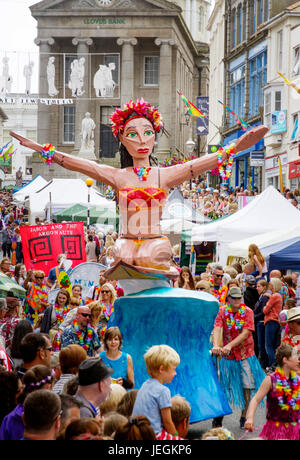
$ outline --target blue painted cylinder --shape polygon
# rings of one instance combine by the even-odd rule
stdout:
[[[108,326],[119,326],[123,337],[123,350],[131,355],[133,360],[135,379],[135,388],[139,389],[144,382],[149,378],[143,357],[148,348],[153,345],[166,344],[175,349],[180,356],[181,361],[176,370],[177,374],[169,386],[172,396],[179,394],[187,399],[191,406],[191,423],[219,416],[230,414],[231,410],[226,397],[219,383],[215,366],[209,352],[211,347],[210,338],[214,323],[219,307],[217,300],[211,295],[207,293],[177,288],[154,288],[116,299],[114,312],[110,319]]]

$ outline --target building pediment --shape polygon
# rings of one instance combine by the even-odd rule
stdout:
[[[85,0],[44,0],[30,7],[33,17],[40,14],[47,15],[48,12],[52,17],[55,12],[59,15],[64,12],[76,14],[77,13],[82,15],[85,11],[88,14],[102,14],[111,10],[135,10],[138,12],[143,11],[160,10],[165,12],[167,11],[181,13],[181,8],[173,3],[166,0]]]

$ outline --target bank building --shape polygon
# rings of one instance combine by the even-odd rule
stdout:
[[[186,110],[178,90],[195,103],[197,96],[208,94],[208,46],[205,42],[206,35],[203,12],[207,20],[210,1],[182,0],[183,6],[164,0],[44,0],[30,7],[31,13],[37,22],[37,37],[34,41],[39,48],[39,89],[37,125],[37,142],[41,144],[51,143],[57,150],[87,158],[97,162],[119,166],[118,144],[111,132],[109,117],[117,107],[131,99],[143,98],[158,107],[163,117],[167,134],[157,137],[155,153],[160,162],[173,155],[181,157],[187,155],[187,142],[192,141],[193,154],[198,155],[205,151],[205,137],[198,138],[196,123],[187,116]],[[49,167],[43,164],[35,152],[32,158],[32,176],[40,174],[48,180],[54,177],[73,177],[76,173],[68,171],[55,164]],[[88,147],[83,145],[83,123],[92,123],[93,138]],[[196,27],[196,13],[202,14]]]

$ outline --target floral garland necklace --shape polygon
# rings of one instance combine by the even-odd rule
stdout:
[[[217,152],[217,166],[219,174],[220,177],[225,181],[229,179],[231,175],[233,165],[233,161],[235,153],[235,144],[231,144],[231,145],[219,148]],[[222,155],[224,150],[228,156],[228,160],[224,161]]]
[[[104,304],[101,304],[102,309],[102,313],[105,319],[108,321],[110,317],[114,310],[114,306],[111,302],[107,307],[107,305],[103,303]]]
[[[148,176],[151,169],[151,167],[147,168],[141,167],[142,168],[138,168],[134,167],[133,170],[135,174],[137,174],[140,181],[146,181]]]
[[[74,319],[73,322],[73,327],[78,339],[79,345],[83,347],[86,351],[88,351],[91,345],[91,343],[93,335],[93,330],[89,324],[88,325],[86,331],[86,340],[84,340],[84,335],[85,335],[79,325],[76,319]]]
[[[63,309],[57,304],[54,305],[54,306],[56,317],[57,322],[57,326],[61,326],[59,325],[63,322],[64,318],[69,311],[70,311],[70,307],[66,304],[63,308]]]
[[[278,400],[278,404],[282,410],[300,410],[300,379],[296,372],[292,371],[290,373],[290,378],[291,384],[287,379],[283,370],[284,369],[277,367],[274,372],[275,378],[275,387],[274,391],[276,396]]]
[[[242,303],[239,308],[236,314],[234,315],[231,305],[229,304],[226,305],[224,311],[224,315],[226,322],[227,326],[229,330],[240,331],[243,329],[245,322],[245,314],[246,304]]]

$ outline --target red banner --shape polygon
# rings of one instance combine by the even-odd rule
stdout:
[[[47,276],[51,268],[57,265],[57,256],[60,254],[65,254],[67,259],[72,261],[72,268],[79,264],[86,262],[86,257],[84,231],[84,224],[80,222],[73,223],[62,223],[45,225],[29,226],[21,226],[20,228],[24,261],[27,270],[31,269],[36,270],[43,270]]]

